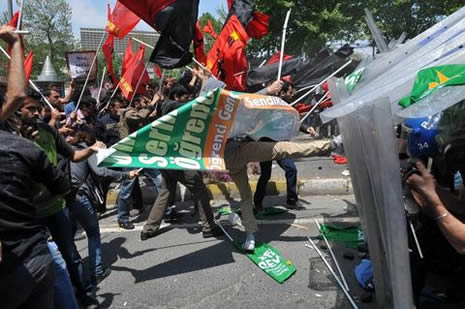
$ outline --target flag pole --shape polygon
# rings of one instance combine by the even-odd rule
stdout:
[[[309,114],[310,116],[311,114],[316,108],[317,107],[323,102],[326,101],[326,100],[328,96],[329,92],[327,92],[312,108],[300,121],[300,123],[304,123],[302,122],[307,118],[308,118]]]
[[[98,55],[100,51],[106,35],[106,32],[104,32],[101,39],[97,49],[90,68],[88,73],[84,84],[82,89],[77,103],[76,102],[75,112],[79,109],[80,103],[81,101],[86,88],[91,74],[97,59]]]
[[[285,21],[284,23],[282,36],[281,49],[279,66],[278,71],[278,75],[277,79],[278,81],[281,80],[282,70],[282,68],[284,57],[285,44],[287,29],[288,23],[292,9],[289,9],[286,15]]]
[[[114,97],[118,89],[121,82],[122,78],[121,78],[115,88],[113,92],[105,106],[100,112],[100,114],[103,110],[107,109],[111,101]]]
[[[342,66],[337,70],[330,75],[322,81],[316,85],[312,88],[306,93],[290,104],[292,106],[296,104],[301,100],[306,97],[315,90],[322,85],[331,78],[333,77],[340,72],[345,68],[352,63],[353,60],[350,60]]]
[[[104,81],[106,72],[106,67],[105,65],[102,73],[102,76],[100,84],[98,93],[97,98],[97,105],[99,106],[101,102],[100,101],[100,97],[103,86]]]
[[[129,104],[128,107],[131,107],[133,101],[138,89],[140,85],[140,83],[143,77],[145,72],[146,72],[148,62],[144,66],[144,68],[139,78],[133,93]],[[143,62],[143,59],[142,60]]]
[[[19,13],[17,25],[17,27],[16,27],[18,31],[21,31],[22,25],[21,27],[22,22],[23,8],[23,7],[25,0],[21,1],[21,3]]]
[[[55,108],[53,106],[43,94],[33,81],[29,79],[29,83],[34,90],[39,93],[41,97],[51,110],[55,110]],[[11,60],[11,58],[10,56],[1,45],[0,48],[0,49],[5,56],[10,60]]]

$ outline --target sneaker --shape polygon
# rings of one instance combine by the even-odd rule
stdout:
[[[245,241],[242,245],[242,249],[249,252],[253,252],[255,248],[255,238],[253,233],[247,233],[247,236]]]
[[[224,233],[220,227],[218,226],[213,227],[215,228],[208,228],[203,230],[202,232],[203,238],[208,238],[222,236]]]
[[[120,228],[127,230],[133,230],[135,228],[134,224],[130,223],[132,222],[126,221],[128,222],[118,221],[118,224]]]

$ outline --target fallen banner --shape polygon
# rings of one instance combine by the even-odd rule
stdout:
[[[135,132],[108,149],[98,151],[99,166],[114,167],[148,168],[186,170],[225,170],[224,154],[227,140],[232,137],[247,135],[256,140],[265,137],[275,140],[286,140],[295,136],[298,132],[299,118],[297,111],[279,98],[266,96],[233,92],[219,89],[197,98]]]

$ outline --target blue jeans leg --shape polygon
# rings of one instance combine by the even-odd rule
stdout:
[[[96,278],[103,273],[101,246],[101,241],[98,218],[94,207],[88,198],[85,194],[78,194],[75,201],[70,205],[70,209],[72,217],[79,222],[85,231],[88,239],[88,244],[89,266],[91,277],[91,282],[96,282]]]
[[[160,191],[162,179],[161,172],[157,169],[144,169],[143,172],[144,174],[151,183],[152,183],[156,190],[157,195],[159,191]]]
[[[64,209],[47,218],[46,223],[51,233],[53,239],[57,245],[66,263],[72,282],[76,289],[77,297],[80,298],[84,298],[88,292],[92,292],[92,287],[86,279],[84,270],[80,255],[76,248],[74,241],[71,221],[69,217],[68,209]]]
[[[69,309],[78,309],[78,307],[69,275],[65,262],[61,254],[58,249],[57,245],[53,242],[48,242],[48,246],[53,259],[56,271],[56,278],[54,286],[54,309],[60,309],[64,308]]]
[[[292,159],[283,159],[277,161],[278,165],[285,171],[286,182],[287,186],[287,203],[293,205],[295,205],[298,200],[297,191],[297,169],[295,165],[295,161]]]
[[[118,210],[118,221],[121,222],[129,222],[129,215],[131,203],[132,202],[131,195],[134,185],[137,180],[137,178],[133,178],[135,179],[127,179],[122,181],[120,186],[120,190],[117,208]]]

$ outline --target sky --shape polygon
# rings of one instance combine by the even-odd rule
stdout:
[[[105,27],[107,18],[107,3],[110,3],[112,9],[116,1],[117,0],[67,0],[72,9],[72,22],[73,32],[76,38],[79,38],[79,31],[80,27]],[[222,6],[225,8],[227,7],[226,0],[200,0],[199,11],[199,16],[205,12],[210,12],[212,15],[217,16],[216,12],[218,8]],[[136,30],[141,30],[148,31],[153,30],[145,22],[141,21],[136,28]],[[7,11],[7,0],[0,0],[0,11]],[[14,10],[15,12],[17,9],[16,4],[16,0],[13,0]]]

